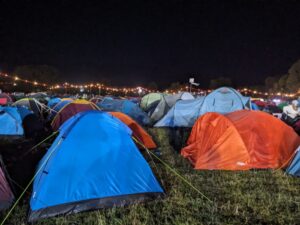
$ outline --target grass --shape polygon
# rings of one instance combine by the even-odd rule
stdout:
[[[280,170],[275,171],[271,170],[256,170],[239,172],[227,171],[197,171],[192,168],[188,161],[182,158],[177,152],[181,144],[185,142],[188,132],[182,132],[180,137],[175,138],[176,147],[175,150],[170,144],[170,135],[168,129],[160,129],[154,128],[149,130],[159,144],[162,153],[161,158],[197,187],[200,191],[213,201],[212,203],[205,199],[164,166],[156,160],[149,162],[158,179],[160,179],[166,191],[167,195],[165,199],[122,208],[115,208],[82,213],[54,218],[42,220],[35,224],[51,225],[55,224],[59,225],[92,224],[196,224],[300,224],[300,179],[289,176]],[[6,224],[15,224],[17,225],[26,224],[26,213],[28,209],[28,196],[16,208],[10,216]]]

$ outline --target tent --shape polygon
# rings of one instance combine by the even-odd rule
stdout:
[[[40,121],[38,117],[26,108],[23,107],[19,107],[8,106],[4,107],[0,107],[0,136],[10,136],[19,137],[24,136],[28,138],[32,138],[41,135],[44,130],[43,124]]]
[[[30,110],[38,116],[42,116],[42,104],[37,101],[36,99],[32,98],[24,98],[19,100],[14,103],[13,102],[13,106],[18,106],[28,108],[26,109]]]
[[[157,148],[157,147],[151,136],[135,121],[127,115],[120,112],[110,112],[110,114],[117,118],[127,125],[132,131],[133,136],[142,143],[145,147],[149,149],[153,149]]]
[[[144,125],[148,125],[150,122],[150,120],[148,116],[144,111],[140,109],[138,105],[128,100],[114,99],[110,99],[106,98],[101,101],[101,102],[97,104],[101,110],[111,112],[121,112],[129,116],[140,124]]]
[[[297,150],[296,150],[294,155],[295,155],[287,169],[286,172],[291,175],[300,177],[300,148],[299,146]]]
[[[252,101],[251,105],[251,109],[254,110],[260,110],[259,106],[258,106],[254,103]]]
[[[52,121],[56,114],[66,105],[72,102],[74,100],[72,99],[61,99],[61,101],[49,108],[51,108],[51,109],[47,119],[49,120],[47,121]]]
[[[5,171],[3,162],[1,156],[0,159],[0,211],[8,209],[12,203],[14,199],[14,196],[5,175],[6,174]]]
[[[0,105],[8,105],[12,103],[13,103],[13,99],[12,98],[9,94],[5,93],[0,93]]]
[[[163,98],[164,94],[160,93],[150,93],[146,95],[141,99],[140,105],[141,109],[142,109],[147,112],[148,112],[150,108],[154,105],[156,106],[160,101]]]
[[[49,108],[53,108],[54,106],[60,102],[61,102],[61,99],[57,97],[53,98],[52,98],[48,101],[47,105]]]
[[[24,130],[22,125],[23,119],[17,107],[0,107],[0,136],[23,136],[24,134]]]
[[[293,129],[278,119],[266,113],[260,111],[246,110],[242,110],[224,115],[216,113],[208,113],[199,118],[194,125],[186,146],[181,150],[181,154],[191,162],[195,169],[209,169],[232,170],[246,170],[254,168],[281,168],[289,160],[293,153],[300,143],[300,139]]]
[[[192,127],[199,116],[200,114],[200,109],[204,100],[204,97],[198,97],[198,98],[190,100],[179,100],[168,112],[165,116],[154,125],[156,127]]]
[[[189,100],[194,99],[193,95],[187,92],[184,92],[176,94],[173,95],[163,96],[159,103],[158,104],[154,109],[150,117],[153,122],[157,122],[159,120],[174,106],[177,101],[182,100]]]
[[[83,211],[127,205],[134,203],[142,202],[155,199],[163,196],[164,192],[151,170],[149,166],[135,145],[131,137],[131,130],[117,119],[110,115],[104,112],[93,110],[79,113],[67,121],[60,127],[59,134],[48,151],[40,162],[37,171],[37,175],[34,180],[32,196],[30,202],[29,222],[44,218],[51,217],[56,215],[77,213]]]
[[[66,120],[80,112],[91,110],[98,110],[98,107],[94,104],[88,101],[84,100],[74,100],[64,105],[57,113],[51,123],[53,130],[58,130],[58,129]]]
[[[205,98],[201,107],[200,111],[200,115],[202,115],[208,112],[215,112],[219,113],[224,114],[244,109],[251,109],[251,102],[249,97],[245,97],[240,94],[239,92],[232,88],[228,87],[222,87],[213,91],[205,97]]]

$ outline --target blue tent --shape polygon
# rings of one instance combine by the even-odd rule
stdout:
[[[52,98],[48,101],[47,106],[51,108],[53,108],[56,104],[60,102],[62,100],[60,98],[54,97],[56,98]]]
[[[57,103],[57,104],[53,106],[51,111],[48,117],[48,120],[51,121],[55,116],[63,107],[73,101],[71,100],[64,100]]]
[[[255,103],[251,102],[251,109],[254,110],[260,110],[260,109]]]
[[[59,130],[59,134],[52,145],[39,164],[33,186],[33,191],[30,202],[30,206],[29,221],[33,221],[43,218],[64,214],[76,213],[82,211],[125,205],[155,199],[164,195],[163,190],[156,179],[147,163],[139,151],[131,138],[131,130],[124,124],[112,116],[104,112],[98,111],[87,111],[75,115],[64,123]]]
[[[286,172],[291,175],[300,177],[300,146],[296,151],[295,156],[292,161],[288,168],[287,168]]]
[[[113,111],[121,112],[128,115],[129,116],[139,123],[143,125],[147,125],[150,123],[150,119],[148,115],[142,110],[140,108],[138,105],[128,100],[114,99],[105,98],[100,102],[97,105],[104,111],[108,111],[115,112]]]
[[[156,127],[192,127],[199,116],[201,106],[204,100],[204,97],[198,97],[198,98],[190,100],[181,100],[176,103],[168,112],[165,116],[154,125]]]
[[[250,97],[246,97],[242,96],[239,92],[232,88],[228,87],[222,87],[215,90],[206,96],[201,107],[200,114],[201,115],[202,115],[208,112],[217,112],[223,114],[229,113],[235,111],[245,109],[247,108],[250,109]]]
[[[250,98],[242,96],[241,94],[234,89],[226,87],[222,87],[212,92],[208,95],[204,97],[199,97],[195,99],[189,100],[183,100],[177,101],[173,107],[169,110],[167,114],[154,125],[156,127],[192,127],[197,118],[202,115],[208,112],[217,112],[223,114],[229,113],[235,111],[244,109],[250,107]]]
[[[22,121],[26,115],[27,114],[31,112],[26,109],[21,107],[10,107],[6,106],[8,107],[0,107],[0,135],[3,136],[9,135],[10,136],[20,136],[24,135],[24,130],[22,125]]]

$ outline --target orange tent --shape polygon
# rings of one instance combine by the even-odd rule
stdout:
[[[157,146],[150,135],[135,121],[130,117],[120,112],[110,112],[110,114],[117,118],[127,125],[132,131],[133,132],[133,136],[144,144],[148,149],[152,149],[157,148]]]
[[[256,111],[243,110],[223,115],[216,113],[208,113],[199,118],[194,125],[186,147],[182,149],[181,153],[184,157],[189,159],[196,169],[209,169],[232,170],[247,170],[253,168],[280,168],[286,165],[289,160],[300,143],[300,139],[293,129],[278,119],[264,112]]]

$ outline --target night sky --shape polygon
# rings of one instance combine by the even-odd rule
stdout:
[[[284,74],[293,63],[300,58],[300,1],[257,1],[251,0],[227,1],[200,1],[123,1],[80,1],[70,0],[50,1],[2,0],[0,4],[0,69],[11,71],[18,65],[25,65],[46,64],[56,67],[62,74],[63,81],[82,82],[106,80],[115,85],[145,85],[149,82],[153,81],[162,86],[178,81],[186,81],[191,73],[202,85],[208,85],[208,81],[212,78],[222,76],[230,76],[236,85],[247,85],[262,84],[267,76]]]

